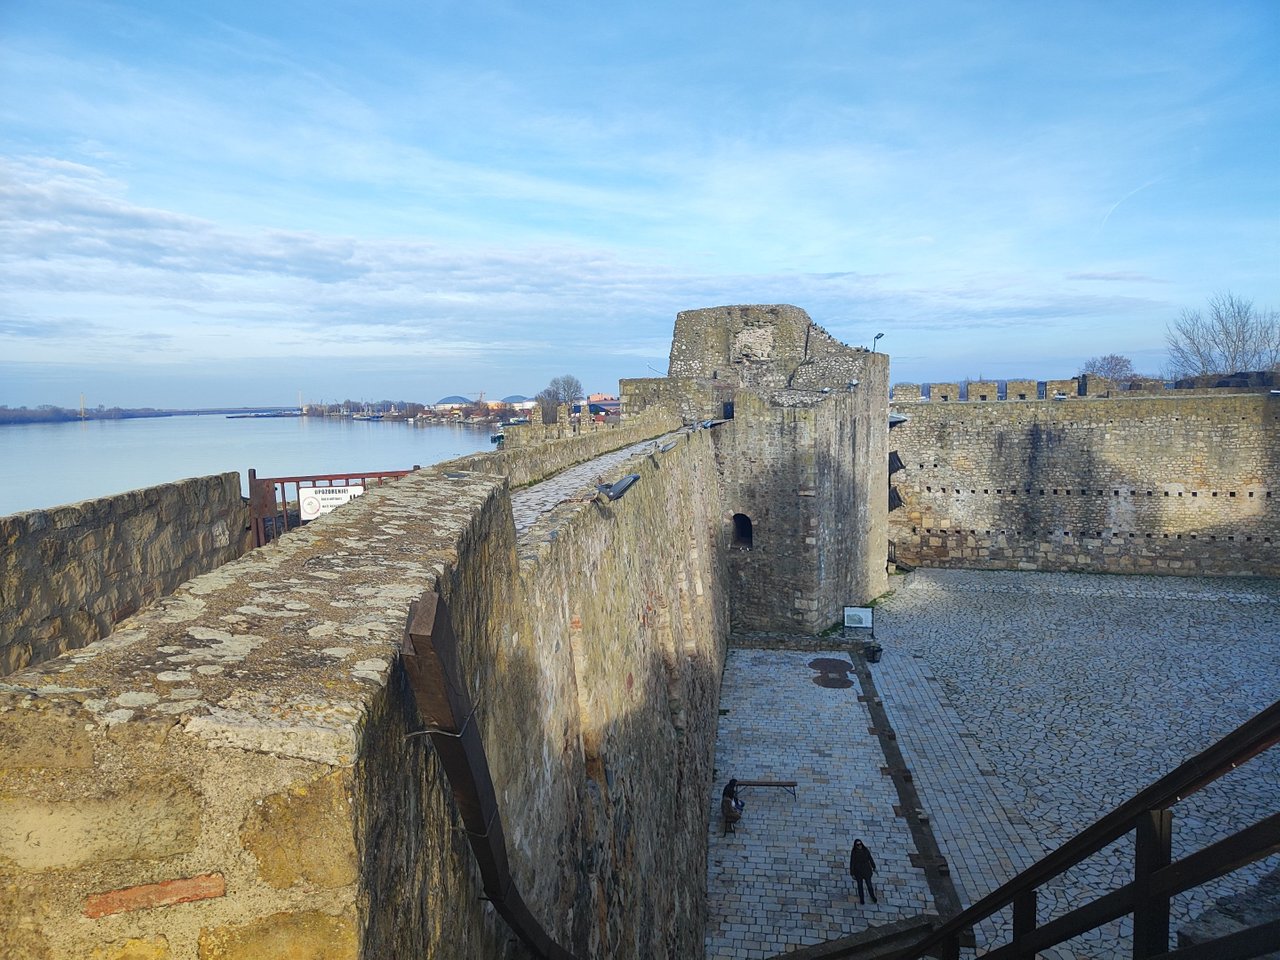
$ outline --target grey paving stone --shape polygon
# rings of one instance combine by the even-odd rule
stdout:
[[[894,691],[884,699],[939,822],[939,834],[967,903],[1000,885],[1035,857],[1037,845],[1048,852],[1275,700],[1280,690],[1280,583],[1266,580],[1158,578],[958,571],[916,571],[878,609],[877,636],[886,649],[876,680]],[[1174,857],[1182,856],[1274,811],[1280,761],[1273,751],[1178,805],[1174,812]],[[1131,879],[1132,838],[1124,838],[1058,879],[1041,893],[1041,923]],[[1175,900],[1174,927],[1203,911],[1218,897],[1245,889],[1280,860],[1276,856]],[[1125,957],[1132,925],[1127,921],[1092,932],[1059,955],[1096,958]],[[937,678],[948,703],[926,728],[919,722],[927,711],[906,684],[922,667]],[[997,776],[985,778],[986,799],[945,743],[956,729],[967,729],[970,759]],[[1007,933],[1007,922],[980,930],[979,943]]]
[[[963,903],[978,899],[1275,700],[1280,688],[1280,582],[953,571],[919,571],[895,582],[896,591],[877,608],[877,636],[886,652],[872,673]],[[813,684],[809,661],[844,654],[744,648],[731,651],[725,672],[717,750],[717,782],[709,803],[707,958],[771,956],[778,942],[790,949],[933,908],[923,876],[908,863],[913,849],[905,822],[892,815],[897,794],[878,770],[884,761],[856,686],[835,690]],[[1274,812],[1280,773],[1280,751],[1272,751],[1175,807],[1175,858]],[[1041,923],[1131,879],[1132,840],[1126,837],[1059,878],[1041,891]],[[737,834],[720,837],[718,792],[728,777],[799,779],[800,798],[748,790],[746,816]],[[882,901],[875,910],[858,907],[845,871],[848,843],[857,834],[870,844],[881,866]],[[1240,892],[1280,863],[1273,857],[1173,901],[1174,928],[1226,895]],[[1043,955],[1054,960],[1108,960],[1128,955],[1128,920],[1100,929]],[[1007,911],[975,930],[980,950],[1004,941],[1011,923]]]
[[[822,673],[808,665],[817,658],[848,659],[845,653],[731,650],[725,672],[716,753],[717,783],[708,803],[708,957],[738,957],[775,954],[932,909],[932,901],[922,872],[910,864],[915,849],[907,824],[893,813],[897,797],[891,781],[879,772],[884,760],[856,684],[839,689],[815,684]],[[722,836],[719,812],[720,791],[729,778],[798,781],[797,796],[776,788],[743,788],[746,810],[734,833]],[[860,906],[847,871],[849,846],[860,835],[872,850],[879,868],[875,879],[880,903]]]

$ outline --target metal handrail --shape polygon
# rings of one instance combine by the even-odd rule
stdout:
[[[471,722],[476,710],[460,667],[457,643],[446,601],[431,589],[410,605],[400,654],[418,712],[425,721],[423,731],[429,735],[450,788],[480,875],[485,896],[537,960],[577,960],[576,955],[557,941],[535,915],[512,876],[497,795],[478,723]]]
[[[248,470],[249,502],[252,526],[256,547],[261,547],[274,538],[275,530],[267,531],[266,518],[279,518],[284,533],[289,530],[288,495],[287,485],[293,484],[295,496],[301,501],[301,490],[317,487],[338,485],[333,481],[342,481],[342,485],[349,486],[356,482],[367,487],[370,481],[376,481],[379,486],[386,480],[400,478],[421,468],[416,464],[411,470],[332,472],[324,474],[258,478],[255,469]]]
[[[1280,704],[1279,700],[1206,749],[1143,790],[1048,855],[936,929],[933,933],[897,956],[898,960],[917,960],[942,944],[948,957],[958,957],[961,936],[979,922],[1012,905],[1014,909],[1013,941],[984,955],[990,958],[1035,956],[1035,951],[1058,943],[1140,909],[1141,902],[1164,901],[1164,944],[1153,943],[1150,949],[1136,945],[1134,956],[1157,956],[1167,953],[1167,898],[1280,850],[1280,813],[1175,863],[1168,862],[1170,807],[1280,742]],[[1135,863],[1135,881],[1037,929],[1035,922],[1035,891],[1041,886],[1136,828],[1139,832],[1139,861],[1145,846],[1158,852],[1145,870]],[[1146,829],[1154,830],[1158,838],[1146,843],[1143,834]],[[1149,818],[1164,821],[1148,828]]]

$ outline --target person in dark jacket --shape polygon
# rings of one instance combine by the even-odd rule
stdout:
[[[738,795],[738,782],[735,777],[727,783],[722,792],[722,814],[726,827],[740,820],[745,805]]]
[[[855,839],[850,853],[849,872],[856,882],[860,904],[865,904],[864,891],[864,886],[873,903],[878,903],[872,883],[872,876],[876,869],[875,862],[869,850],[860,839]]]

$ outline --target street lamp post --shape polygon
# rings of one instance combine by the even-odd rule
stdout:
[[[873,345],[872,352],[876,352],[876,341],[877,341],[884,336],[884,332],[879,332],[874,336],[873,341]]]

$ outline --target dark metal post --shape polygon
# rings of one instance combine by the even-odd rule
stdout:
[[[1167,895],[1151,895],[1149,891],[1150,876],[1155,871],[1171,863],[1172,811],[1168,809],[1151,810],[1138,818],[1136,826],[1134,876],[1137,893],[1134,911],[1133,957],[1138,960],[1166,953],[1169,948],[1170,918],[1170,901]]]
[[[1034,887],[1015,895],[1013,902],[1013,937],[1012,944],[1014,951],[1014,956],[1021,960],[1034,957],[1034,952],[1025,952],[1018,949],[1019,938],[1026,936],[1036,929],[1037,923],[1037,891]]]

